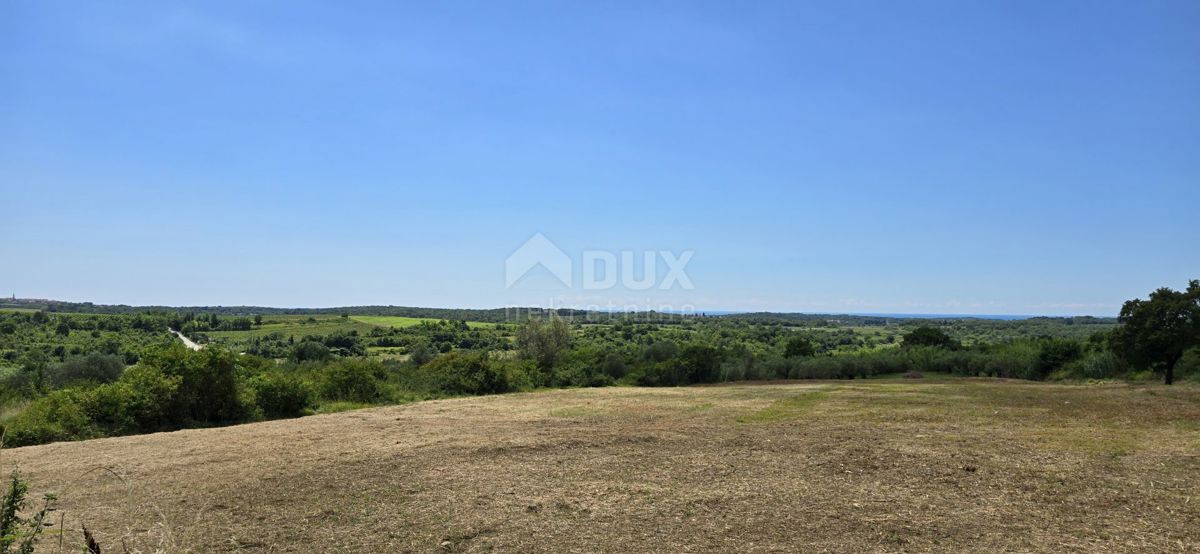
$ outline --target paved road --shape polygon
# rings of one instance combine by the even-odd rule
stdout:
[[[204,347],[196,343],[191,340],[178,331],[169,328],[169,332],[179,338],[184,344],[187,348],[194,350],[199,350]]]

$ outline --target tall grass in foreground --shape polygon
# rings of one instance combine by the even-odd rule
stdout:
[[[0,500],[0,554],[18,553],[23,554],[31,554],[37,541],[42,537],[45,519],[51,510],[56,497],[51,492],[44,495],[43,502],[39,510],[28,516],[23,515],[29,505],[28,493],[29,485],[21,476],[18,470],[14,469],[11,473],[9,481]],[[0,452],[2,452],[4,443],[4,435],[0,433]]]
[[[29,496],[29,482],[22,477],[19,469],[12,469],[0,503],[0,554],[32,554],[37,543],[48,535],[58,536],[57,552],[63,552],[65,535],[65,518],[60,514],[57,529],[53,529],[53,522],[49,520],[52,512],[56,510],[57,494],[50,492],[43,493],[41,504],[35,507]],[[101,554],[101,548],[85,525],[82,530],[83,552],[90,554]],[[0,453],[3,452],[5,435],[0,432]]]

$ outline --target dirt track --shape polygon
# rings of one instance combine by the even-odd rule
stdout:
[[[858,382],[653,389],[607,388],[458,399],[222,428],[58,444],[4,451],[0,464],[5,472],[17,462],[39,491],[58,490],[69,529],[84,521],[110,553],[124,541],[132,551],[371,552],[428,551],[788,551],[1198,551],[1200,529],[1200,387],[1063,386],[1020,383],[960,381],[947,383]]]

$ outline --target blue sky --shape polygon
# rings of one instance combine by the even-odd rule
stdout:
[[[0,293],[106,303],[319,306],[362,304],[481,307],[513,305],[663,305],[775,311],[1112,315],[1123,300],[1200,277],[1200,2],[547,2],[543,3],[65,2],[16,0],[0,6]],[[694,290],[565,287],[541,268],[506,288],[504,259],[539,232],[573,258],[579,281],[584,250],[695,252],[686,269]]]

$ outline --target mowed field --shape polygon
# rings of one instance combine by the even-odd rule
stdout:
[[[577,389],[446,400],[239,426],[29,447],[2,452],[0,471],[19,465],[34,484],[34,492],[58,490],[68,529],[86,522],[106,551],[150,551],[347,552],[519,551],[524,552],[883,551],[1196,552],[1200,547],[1200,386],[1065,385],[989,380],[892,380],[666,388]]]

